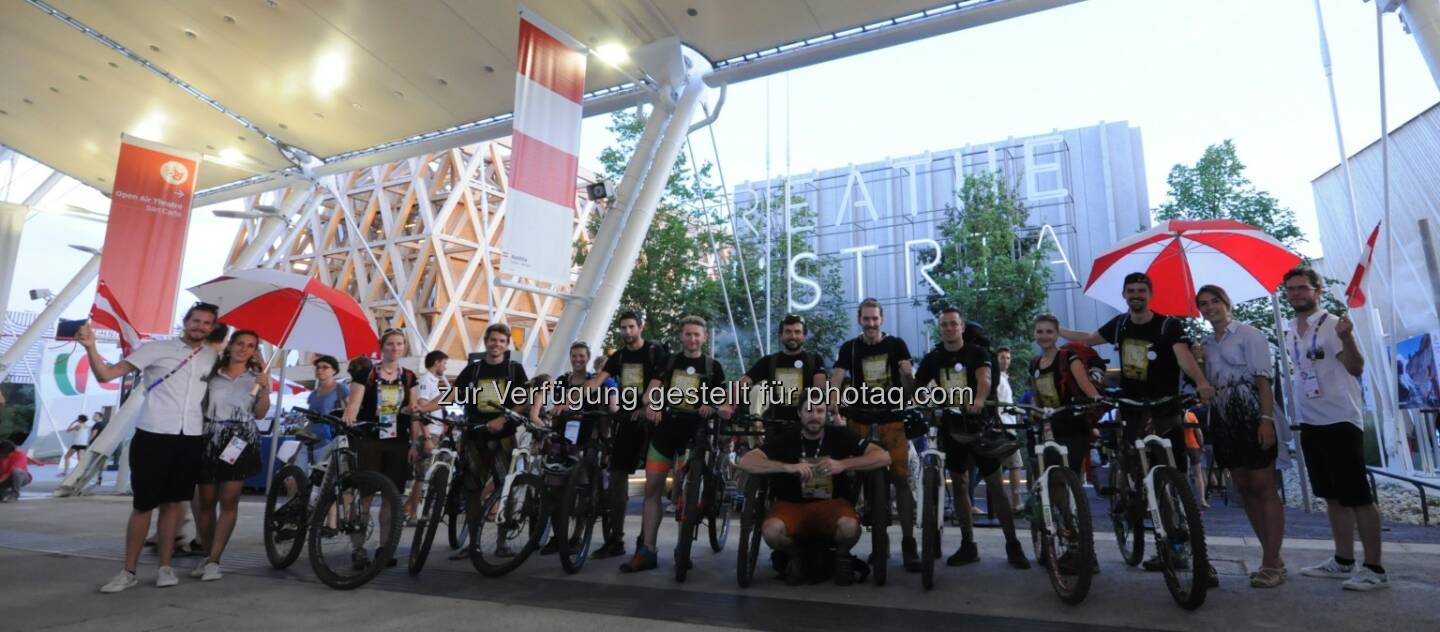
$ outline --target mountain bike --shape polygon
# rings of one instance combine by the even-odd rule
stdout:
[[[446,521],[451,539],[457,533],[466,533],[465,514],[462,508],[464,503],[463,476],[464,470],[456,435],[475,427],[459,418],[442,418],[431,415],[420,415],[422,421],[441,423],[445,428],[434,451],[424,477],[427,484],[409,552],[407,569],[410,575],[417,575],[423,568],[441,523]]]
[[[583,447],[563,477],[547,476],[553,507],[554,535],[562,567],[568,573],[578,573],[588,559],[595,523],[600,520],[603,532],[608,529],[610,521],[608,503],[604,502],[608,468],[609,446],[605,434],[604,424],[611,417],[607,411],[568,411],[559,417],[563,441],[558,444],[567,447],[581,443],[582,432],[589,428],[583,436]],[[553,483],[559,483],[558,492]]]
[[[500,577],[520,567],[539,547],[549,529],[549,519],[543,461],[534,456],[545,449],[544,442],[557,433],[551,429],[533,425],[527,417],[503,407],[500,413],[518,427],[515,446],[511,451],[509,472],[502,472],[500,458],[491,459],[491,472],[494,489],[470,518],[470,560],[478,572],[487,577]],[[491,440],[488,448],[493,454],[501,448],[498,440]],[[521,440],[521,432],[529,435],[530,443]]]
[[[728,539],[731,514],[734,507],[736,495],[734,455],[727,439],[742,436],[758,436],[762,434],[748,429],[752,416],[736,411],[729,422],[720,421],[714,415],[700,419],[684,460],[681,495],[684,504],[675,512],[680,525],[680,532],[675,551],[675,580],[684,583],[691,566],[691,550],[702,521],[706,522],[711,550],[716,553],[722,552]]]
[[[1143,556],[1144,518],[1148,512],[1153,528],[1154,542],[1169,592],[1180,607],[1192,610],[1199,608],[1205,601],[1210,569],[1201,514],[1185,474],[1176,467],[1170,440],[1157,435],[1150,427],[1154,409],[1165,407],[1188,407],[1196,401],[1194,395],[1175,395],[1148,401],[1111,397],[1101,398],[1106,404],[1127,409],[1131,414],[1118,414],[1120,421],[1103,424],[1117,426],[1121,437],[1127,436],[1126,425],[1144,422],[1144,435],[1133,440],[1118,439],[1110,477],[1111,517],[1122,554],[1130,565],[1138,564]],[[1182,426],[1195,426],[1182,421]]]
[[[1069,468],[1069,456],[1067,447],[1055,441],[1051,426],[1051,419],[1084,411],[1096,405],[1092,403],[1050,408],[1019,404],[1002,404],[1001,407],[1033,421],[1025,428],[1034,449],[1027,459],[1027,477],[1030,482],[1030,499],[1025,512],[1029,519],[1035,557],[1046,570],[1053,588],[1059,598],[1067,604],[1078,604],[1086,598],[1093,578],[1094,560],[1093,526],[1088,498],[1079,477]],[[1074,457],[1082,460],[1086,456],[1081,454]]]
[[[738,584],[743,588],[751,586],[758,563],[760,547],[763,541],[762,526],[770,506],[770,475],[745,474],[742,481],[737,480],[737,486],[743,488],[743,494],[738,496],[734,511],[740,519],[737,562],[736,567]],[[751,423],[750,427],[754,436],[767,436],[798,423],[793,421],[777,420],[767,417],[754,417],[737,412],[732,419],[733,423],[760,422],[765,430],[755,431],[755,425]],[[740,455],[737,449],[737,462]]]
[[[862,485],[856,509],[863,525],[867,525],[871,533],[871,552],[868,560],[874,584],[878,587],[884,585],[887,579],[887,569],[890,552],[888,531],[891,521],[891,506],[889,472],[889,467],[856,474],[865,479]],[[850,407],[840,407],[840,414],[851,421],[870,425],[866,439],[871,443],[882,445],[880,430],[881,425],[907,422],[907,417],[903,410]]]

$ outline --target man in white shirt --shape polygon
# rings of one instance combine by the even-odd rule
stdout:
[[[433,350],[424,357],[425,371],[418,377],[416,413],[433,413],[442,409],[441,398],[442,387],[447,390],[451,387],[445,375],[448,357],[444,351]],[[424,425],[426,429],[425,437],[412,439],[420,446],[420,457],[414,463],[412,488],[405,506],[407,522],[414,522],[417,518],[417,511],[426,474],[430,465],[430,458],[444,430],[444,423],[431,422]]]
[[[131,484],[133,491],[133,508],[126,529],[126,556],[123,570],[100,590],[106,593],[120,592],[137,584],[135,572],[154,509],[160,512],[157,537],[159,564],[156,587],[168,587],[179,583],[170,565],[175,535],[199,479],[203,442],[203,420],[201,403],[206,392],[207,379],[219,356],[203,342],[216,324],[217,307],[199,302],[187,311],[180,338],[146,343],[112,366],[96,350],[95,336],[88,325],[82,326],[75,337],[86,350],[95,378],[104,383],[137,370],[142,372],[138,386],[146,397],[130,447]]]
[[[1010,455],[1002,464],[1002,468],[1008,473],[1008,486],[1012,507],[1022,507],[1021,498],[1023,488],[1022,479],[1022,471],[1024,467],[1023,455],[1025,451],[1023,447]],[[998,364],[996,373],[997,383],[996,398],[1000,403],[1014,403],[1014,396],[1008,373],[1012,360],[1012,351],[1007,347],[1001,347],[995,352]],[[1017,422],[1013,414],[1002,412],[999,415],[1003,424],[1010,426]]]
[[[1301,429],[1300,443],[1308,469],[1309,480],[1316,495],[1325,499],[1334,541],[1334,556],[1322,563],[1301,570],[1305,576],[1342,579],[1346,590],[1369,591],[1390,587],[1381,560],[1381,520],[1369,489],[1363,449],[1361,377],[1365,363],[1353,336],[1353,325],[1347,316],[1337,317],[1319,308],[1324,285],[1316,271],[1302,266],[1287,273],[1284,280],[1285,295],[1297,314],[1287,330],[1283,352],[1290,354],[1293,370],[1291,391]],[[1365,563],[1356,569],[1353,539],[1357,528],[1364,547]]]

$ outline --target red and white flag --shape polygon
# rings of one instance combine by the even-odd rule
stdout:
[[[95,301],[90,314],[90,319],[94,324],[117,332],[120,338],[120,345],[124,355],[128,355],[141,343],[141,337],[104,281],[99,281]]]
[[[508,201],[501,272],[555,284],[569,284],[572,258],[569,248],[555,249],[555,243],[571,244],[576,198],[576,183],[586,65],[585,47],[568,35],[523,9],[521,14]]]
[[[1367,300],[1362,288],[1363,279],[1371,266],[1381,224],[1377,223],[1366,243],[1365,249],[1345,292],[1347,299],[1347,307],[1352,308],[1358,308],[1364,306]]]

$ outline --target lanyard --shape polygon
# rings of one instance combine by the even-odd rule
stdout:
[[[190,355],[180,362],[177,366],[164,376],[157,380],[146,388],[147,395],[154,389],[172,376],[182,368],[186,366],[190,360],[204,348],[204,343],[193,350]]]
[[[802,461],[808,459],[813,459],[817,458],[823,444],[824,432],[822,428],[822,433],[820,437],[815,440],[816,444],[814,449],[810,455],[806,456],[804,447],[807,440],[802,434],[801,441],[801,451]]]
[[[1316,353],[1318,349],[1317,339],[1319,330],[1330,314],[1326,313],[1320,318],[1311,331],[1311,338],[1308,357],[1313,357]],[[1292,343],[1292,357],[1298,365],[1300,361],[1299,342],[1300,335],[1297,325],[1296,332],[1296,336]]]

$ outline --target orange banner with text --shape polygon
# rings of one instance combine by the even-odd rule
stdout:
[[[101,263],[100,278],[123,308],[135,329],[142,334],[169,334],[173,326],[175,303],[192,201],[200,159],[200,155],[124,135],[118,160]]]

